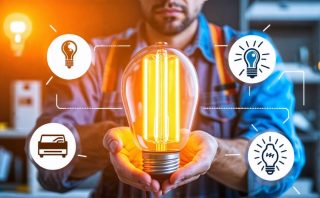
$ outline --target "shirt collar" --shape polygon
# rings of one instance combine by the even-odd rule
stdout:
[[[204,15],[204,14],[201,13],[198,17],[198,28],[195,37],[191,43],[185,47],[184,52],[187,56],[192,56],[196,51],[198,49],[206,60],[210,62],[214,62],[213,47],[213,42],[211,38],[211,35],[207,20]],[[132,56],[133,56],[139,51],[144,48],[148,46],[147,42],[146,42],[144,30],[144,25],[142,21],[140,21],[137,26],[137,39],[136,46],[133,52]]]
[[[191,56],[195,53],[197,49],[199,49],[201,53],[206,60],[210,62],[214,62],[213,47],[213,42],[211,38],[210,28],[209,30],[208,22],[205,17],[204,14],[201,13],[198,18],[198,27],[196,35],[192,43],[189,44],[183,51],[187,54],[185,55]]]

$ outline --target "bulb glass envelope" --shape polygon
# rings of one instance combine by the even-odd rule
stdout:
[[[198,79],[193,65],[187,57],[179,51],[173,48],[168,47],[165,43],[157,43],[138,52],[129,63],[123,75],[122,82],[122,97],[128,120],[132,131],[134,135],[136,144],[144,151],[157,152],[176,152],[181,150],[186,143],[188,139],[198,99]]]
[[[14,13],[7,16],[4,22],[4,31],[6,36],[10,39],[11,47],[17,57],[21,55],[24,48],[24,44],[26,39],[30,36],[32,29],[32,23],[30,19],[25,15],[21,13]]]

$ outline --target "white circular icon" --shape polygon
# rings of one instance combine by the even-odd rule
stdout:
[[[259,36],[253,35],[249,35],[241,38],[236,41],[232,46],[229,52],[228,58],[228,62],[230,70],[235,78],[245,83],[252,84],[258,83],[263,81],[269,77],[273,71],[276,63],[276,54],[274,49],[271,43],[267,40]]]
[[[59,77],[68,80],[70,80],[78,78],[85,74],[89,68],[91,64],[92,56],[92,52],[88,43],[84,39],[79,36],[71,34],[66,34],[58,37],[52,41],[47,52],[47,61],[50,68],[53,73]]]
[[[259,177],[265,180],[269,181],[273,181],[278,180],[282,178],[288,174],[292,168],[294,161],[294,151],[292,145],[288,139],[280,133],[274,132],[268,132],[258,135],[251,143],[248,152],[248,159],[250,167],[255,174]]]
[[[44,125],[43,125],[36,130],[33,134],[30,140],[29,145],[29,152],[34,162],[41,167],[45,169],[52,170],[57,170],[62,168],[66,166],[70,163],[74,156],[76,151],[76,142],[74,137],[72,133],[68,128],[61,124],[55,123],[49,123]]]

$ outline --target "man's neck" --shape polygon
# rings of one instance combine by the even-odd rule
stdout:
[[[154,29],[147,23],[146,24],[145,28],[147,40],[149,44],[153,44],[160,41],[166,42],[171,46],[178,49],[183,49],[191,42],[193,38],[196,33],[198,25],[198,20],[194,20],[185,30],[175,35],[165,35],[160,33]]]

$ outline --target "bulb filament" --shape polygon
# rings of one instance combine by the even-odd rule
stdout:
[[[160,152],[167,151],[167,144],[171,142],[180,142],[180,82],[179,59],[175,56],[169,56],[166,50],[160,48],[155,55],[149,55],[144,57],[143,64],[143,138],[147,141],[155,142],[156,147],[156,151]]]

